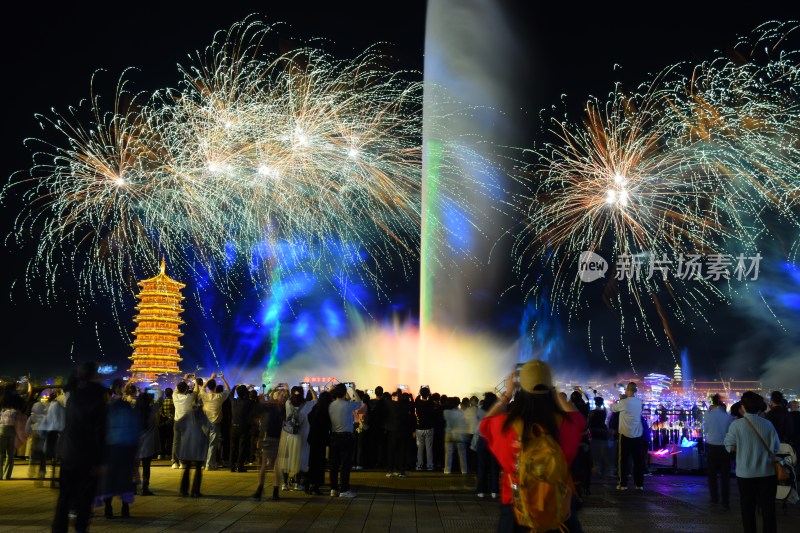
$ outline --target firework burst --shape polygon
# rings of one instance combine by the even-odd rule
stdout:
[[[576,274],[578,255],[585,250],[618,259],[601,297],[619,314],[620,336],[631,326],[657,342],[666,338],[677,352],[678,346],[668,324],[674,318],[684,322],[705,319],[704,311],[712,302],[727,301],[733,288],[726,278],[705,276],[673,277],[657,267],[669,264],[674,273],[675,259],[684,254],[724,254],[755,253],[763,239],[778,237],[771,228],[776,221],[799,228],[796,213],[798,155],[795,140],[800,120],[798,97],[800,73],[792,54],[761,60],[743,55],[736,61],[721,58],[690,69],[691,75],[680,76],[686,65],[671,66],[631,95],[616,88],[607,101],[590,100],[582,124],[554,120],[551,132],[558,140],[532,151],[537,161],[518,175],[529,192],[518,199],[526,223],[515,248],[520,274],[529,272],[531,262],[552,273],[526,283],[532,293],[549,293],[574,319],[588,308],[585,285]],[[787,28],[771,25],[757,29],[753,38],[744,41],[752,51],[782,40]],[[641,267],[641,275],[619,281],[620,256]]]
[[[311,47],[278,56],[265,53],[263,43],[275,28],[247,20],[216,36],[213,44],[180,69],[182,79],[175,89],[161,90],[149,97],[131,94],[120,81],[113,111],[104,112],[97,96],[87,103],[92,116],[87,127],[77,111],[40,118],[47,129],[62,133],[65,144],[43,142],[28,176],[13,178],[3,194],[22,189],[26,208],[17,219],[15,235],[19,240],[37,239],[37,253],[28,276],[45,275],[52,290],[62,269],[72,270],[89,298],[96,289],[113,296],[129,287],[133,273],[157,264],[158,255],[167,256],[179,275],[190,276],[198,269],[215,271],[229,262],[232,249],[245,264],[265,263],[268,271],[290,261],[302,261],[309,271],[328,277],[356,274],[380,289],[383,268],[399,265],[406,270],[418,256],[421,178],[421,85],[406,74],[389,70],[390,60],[372,48],[352,60],[339,60]],[[356,263],[361,271],[342,273]]]

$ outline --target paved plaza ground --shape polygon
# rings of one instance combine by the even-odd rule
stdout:
[[[256,501],[251,498],[257,484],[257,472],[237,473],[214,471],[204,473],[201,499],[181,498],[178,494],[180,471],[170,469],[166,461],[156,461],[152,470],[151,489],[157,495],[137,498],[131,509],[132,519],[104,519],[100,508],[90,524],[90,531],[159,532],[163,531],[244,532],[425,532],[460,532],[479,533],[496,531],[498,505],[496,501],[476,498],[473,489],[473,476],[412,472],[407,479],[387,479],[383,472],[371,471],[354,472],[352,480],[358,497],[351,500],[326,496],[310,497],[303,493],[284,492],[279,503],[268,500]],[[646,478],[644,492],[617,492],[611,479],[596,481],[579,515],[586,532],[687,532],[741,532],[737,492],[734,483],[730,512],[709,504],[704,477],[697,475],[654,475]],[[0,480],[0,531],[48,531],[58,491],[46,484],[39,488],[29,479]],[[800,506],[791,506],[785,511],[778,506],[779,532],[800,532]],[[28,467],[19,460],[13,474],[24,477]],[[119,502],[115,500],[115,512],[119,514]]]

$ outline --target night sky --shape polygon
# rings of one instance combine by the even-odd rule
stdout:
[[[126,67],[138,68],[128,76],[136,89],[148,92],[177,84],[176,63],[209,44],[214,33],[255,12],[265,22],[286,22],[278,45],[288,50],[297,41],[321,36],[331,41],[323,46],[335,56],[352,56],[375,42],[389,42],[387,49],[404,69],[423,69],[425,2],[372,2],[218,2],[212,9],[193,2],[105,2],[93,7],[58,2],[51,8],[35,2],[19,2],[5,15],[2,33],[4,110],[2,176],[30,167],[30,152],[21,142],[28,136],[42,136],[33,114],[55,108],[62,111],[89,95],[91,74],[105,68],[103,87],[111,87]],[[570,2],[501,2],[523,35],[529,63],[520,66],[520,82],[530,88],[525,110],[530,122],[521,144],[539,142],[538,110],[560,103],[566,93],[566,109],[576,120],[588,95],[607,95],[617,80],[630,89],[664,67],[679,61],[697,62],[715,57],[714,50],[730,51],[738,38],[769,19],[788,20],[800,17],[800,9],[791,2],[680,2],[671,4],[596,2],[587,7]],[[62,372],[69,363],[69,350],[79,359],[91,358],[123,366],[130,352],[112,326],[101,337],[103,346],[98,348],[93,317],[80,321],[63,305],[44,306],[38,302],[37,286],[22,291],[24,268],[34,249],[5,245],[2,252],[0,284],[4,313],[0,328],[3,342],[0,375],[47,374]],[[690,349],[694,374],[713,377],[736,372],[741,379],[761,374],[763,362],[776,354],[775,339],[749,329],[752,319],[746,312],[716,309],[712,329],[692,330],[675,325],[680,344]],[[579,328],[570,333],[562,323],[563,347],[576,353],[573,361],[587,371],[614,373],[629,370],[626,357],[612,355],[610,363],[585,352]],[[669,352],[631,338],[640,359],[636,370],[669,372],[674,364]],[[518,297],[511,295],[497,303],[502,335],[512,333],[523,311]],[[414,306],[417,279],[395,282],[394,293],[408,306]],[[3,204],[0,233],[7,236],[19,206]],[[98,302],[92,313],[107,317],[109,302]],[[784,333],[793,335],[796,322],[785,324]],[[514,284],[510,271],[507,285]]]

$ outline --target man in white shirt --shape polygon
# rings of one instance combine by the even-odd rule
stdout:
[[[636,384],[632,382],[627,385],[625,397],[611,406],[612,412],[619,412],[619,434],[618,461],[619,483],[616,490],[627,490],[629,458],[633,460],[633,478],[636,490],[643,490],[645,459],[645,448],[643,436],[642,412],[643,404],[642,400],[635,397],[637,390]]]
[[[181,465],[177,453],[180,445],[181,437],[181,433],[178,428],[178,422],[187,412],[191,410],[196,400],[197,394],[197,387],[190,390],[185,380],[180,382],[176,386],[176,392],[173,396],[173,403],[175,410],[174,421],[172,455],[172,468],[177,470]],[[186,376],[186,380],[190,376]]]
[[[222,372],[219,376],[224,383],[225,387],[221,393],[216,393],[216,373],[213,373],[205,384],[205,389],[198,394],[203,404],[203,410],[211,425],[211,429],[209,433],[209,445],[206,466],[206,470],[216,470],[219,466],[217,463],[217,453],[221,443],[222,404],[227,398],[230,392],[230,387]],[[202,387],[198,378],[196,389]]]

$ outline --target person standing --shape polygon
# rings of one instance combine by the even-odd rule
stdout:
[[[172,468],[177,469],[181,467],[181,462],[179,456],[180,442],[182,437],[179,429],[180,425],[178,423],[181,418],[193,408],[196,402],[198,386],[191,390],[185,381],[180,381],[176,386],[177,394],[173,395],[174,414],[174,418],[172,448]]]
[[[308,468],[309,449],[307,440],[309,431],[308,415],[316,402],[315,394],[312,400],[306,401],[303,392],[303,387],[295,386],[291,389],[289,398],[285,403],[285,418],[279,444],[277,465],[282,474],[283,481],[281,486],[282,490],[292,490],[305,491],[304,479]],[[292,487],[289,483],[290,478],[295,479]],[[352,419],[350,425],[352,432]]]
[[[281,474],[277,464],[278,450],[282,427],[285,417],[285,404],[287,397],[286,391],[278,390],[271,393],[265,393],[266,401],[257,405],[254,409],[254,418],[258,421],[259,431],[259,444],[261,459],[259,474],[259,484],[253,498],[260,500],[263,490],[267,468],[273,468],[273,488],[272,499],[275,501],[279,500],[279,486],[281,482]]]
[[[604,406],[604,399],[598,396],[594,398],[595,409],[590,412],[588,424],[591,438],[590,443],[593,463],[599,476],[603,477],[611,475],[613,469],[611,464],[610,451],[609,429],[606,422],[607,416],[607,412]]]
[[[796,454],[800,455],[800,401],[795,400],[789,403],[790,415],[794,430],[794,434],[791,443],[795,450]]]
[[[95,505],[105,504],[104,514],[106,518],[113,518],[112,500],[113,496],[119,496],[122,502],[121,516],[127,519],[130,515],[129,505],[134,502],[135,485],[133,480],[137,462],[136,457],[139,441],[141,419],[137,417],[133,407],[130,403],[130,394],[123,395],[123,381],[116,378],[112,384],[112,398],[108,405],[107,430],[104,454],[104,472]]]
[[[65,427],[66,413],[65,407],[66,403],[66,397],[62,389],[59,395],[52,391],[48,398],[46,420],[45,418],[46,435],[46,439],[44,447],[45,459],[51,462],[51,485],[55,475],[55,464],[58,457],[59,439]]]
[[[29,464],[28,477],[38,478],[40,480],[44,478],[46,474],[46,460],[44,454],[44,445],[46,438],[46,428],[45,423],[47,406],[42,402],[38,401],[31,406],[31,414],[26,423],[26,434],[31,435],[31,453],[29,459]]]
[[[457,448],[460,469],[462,474],[468,474],[468,469],[466,455],[466,436],[468,428],[464,410],[459,409],[459,401],[457,397],[447,398],[445,409],[443,413],[445,421],[445,459],[444,474],[451,474],[454,454]]]
[[[160,441],[160,445],[161,459],[168,459],[172,460],[172,455],[175,417],[175,408],[173,398],[173,389],[168,387],[164,391],[159,414],[159,419],[158,430]]]
[[[721,401],[720,394],[712,396],[712,407],[706,412],[703,422],[703,428],[705,433],[708,481],[711,504],[721,503],[725,509],[729,509],[729,485],[731,465],[731,457],[724,445],[725,437],[733,420],[726,411],[726,405]],[[719,487],[718,489],[717,476],[719,476]]]
[[[626,386],[626,397],[611,405],[612,411],[619,413],[619,432],[618,463],[619,481],[616,490],[627,490],[629,458],[633,463],[633,478],[636,490],[643,491],[645,460],[645,449],[643,437],[642,413],[643,403],[641,399],[636,397],[637,387],[635,383],[631,382]]]
[[[353,427],[354,413],[360,409],[366,409],[366,405],[361,400],[358,393],[354,390],[354,400],[350,401],[345,384],[339,383],[333,388],[332,395],[334,400],[328,408],[331,421],[330,470],[330,482],[331,490],[329,494],[333,497],[352,498],[357,495],[350,490],[350,473],[352,465],[354,445]],[[341,479],[338,477],[341,471]]]
[[[489,447],[506,475],[501,476],[501,501],[498,533],[513,533],[528,531],[517,523],[514,508],[514,496],[511,480],[517,473],[518,458],[521,450],[528,450],[532,445],[534,430],[548,434],[558,443],[568,466],[575,458],[585,425],[585,419],[575,411],[575,407],[558,394],[555,387],[551,368],[545,361],[531,360],[518,371],[518,391],[514,372],[506,379],[504,392],[480,423],[479,430],[486,440]],[[581,533],[582,529],[575,510],[575,499],[573,496],[570,515],[562,525],[567,532]],[[511,403],[506,413],[506,407]]]
[[[9,394],[4,398],[0,407],[0,479],[11,480],[17,447],[25,439],[19,439],[18,432],[18,427],[21,423],[24,429],[27,419],[22,411],[24,404],[23,398],[15,394]]]
[[[416,438],[417,452],[416,469],[419,471],[425,469],[427,464],[427,471],[434,471],[433,449],[434,417],[434,406],[431,398],[430,388],[423,387],[415,401],[416,423]]]
[[[476,455],[477,468],[476,491],[478,497],[483,498],[487,493],[491,494],[492,499],[496,498],[499,491],[499,476],[500,468],[496,459],[489,449],[488,444],[485,438],[480,432],[480,423],[487,415],[498,400],[497,396],[492,392],[486,392],[477,412],[478,426],[477,430]]]
[[[80,531],[87,531],[91,515],[92,502],[101,468],[107,428],[107,418],[106,389],[100,384],[96,363],[83,363],[78,369],[74,379],[70,385],[70,397],[66,407],[63,430],[58,441],[59,448],[58,452],[61,462],[58,499],[56,505],[52,528],[53,533],[64,533],[68,531],[70,510],[74,509],[76,513],[75,530]]]
[[[190,472],[193,466],[195,471],[191,491],[191,497],[198,498],[202,496],[200,490],[202,479],[202,467],[208,456],[208,435],[211,429],[211,425],[201,407],[193,407],[176,422],[176,429],[181,435],[180,445],[178,451],[178,455],[183,465],[184,471],[182,475],[180,486],[180,496],[189,497]]]
[[[775,428],[778,434],[781,443],[790,443],[793,439],[795,430],[792,418],[788,409],[788,404],[783,395],[780,391],[773,391],[770,396],[769,406],[769,410],[764,417],[771,422]]]
[[[250,399],[249,391],[245,385],[239,385],[236,389],[237,397],[231,401],[232,414],[231,427],[231,438],[229,463],[231,472],[246,472],[245,461],[249,458],[250,454],[251,427],[253,408],[255,404]]]
[[[777,480],[773,458],[780,448],[780,442],[777,431],[771,422],[758,415],[763,402],[762,397],[754,392],[748,391],[742,395],[741,403],[745,411],[742,418],[732,422],[724,439],[724,444],[729,453],[736,455],[736,474],[740,497],[742,522],[745,533],[756,533],[756,507],[760,508],[762,516],[762,533],[776,533],[777,529],[775,507]]]
[[[307,441],[309,445],[309,466],[306,490],[308,494],[321,495],[320,486],[324,484],[325,471],[326,451],[330,444],[331,422],[329,411],[329,407],[333,400],[330,392],[325,391],[320,394],[318,402],[312,409],[308,417],[310,425]]]
[[[369,465],[375,468],[380,468],[385,466],[387,445],[385,428],[386,408],[386,402],[383,397],[384,393],[382,386],[375,387],[375,396],[368,403],[368,417],[370,426],[369,439],[369,444],[370,452],[368,456]]]
[[[142,466],[141,484],[141,496],[150,496],[154,494],[149,488],[152,458],[158,454],[160,440],[157,421],[161,406],[161,402],[155,402],[152,393],[142,393],[137,399],[134,410],[140,422],[140,430],[136,459]]]
[[[208,454],[205,466],[207,470],[215,470],[218,468],[217,455],[221,445],[223,416],[222,409],[222,404],[228,397],[230,391],[230,387],[223,374],[218,375],[226,385],[222,392],[217,393],[217,385],[215,379],[216,375],[214,372],[205,384],[205,390],[199,393],[199,397],[202,402],[203,411],[211,425],[209,436]],[[203,386],[198,377],[196,388],[201,389]]]
[[[399,389],[391,395],[393,401],[389,404],[385,426],[387,431],[388,451],[388,470],[387,477],[406,477],[406,456],[407,444],[414,430],[413,408],[411,402],[406,399]]]

